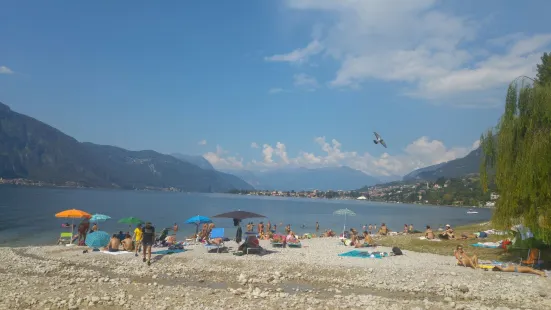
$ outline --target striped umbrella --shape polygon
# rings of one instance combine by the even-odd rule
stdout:
[[[85,242],[86,245],[91,248],[97,248],[104,247],[108,245],[110,241],[110,236],[107,232],[101,231],[97,231],[92,233],[87,234],[87,236]]]

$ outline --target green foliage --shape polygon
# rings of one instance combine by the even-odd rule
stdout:
[[[551,53],[544,53],[542,57],[541,58],[542,63],[537,65],[537,81],[541,84],[545,85],[551,83]]]
[[[496,170],[494,180],[500,195],[492,220],[497,228],[509,228],[513,225],[521,223],[531,228],[536,236],[548,242],[551,241],[551,227],[549,221],[551,213],[551,83],[537,83],[532,87],[521,87],[511,84],[507,92],[505,110],[495,131],[490,129],[482,138],[481,142],[483,153],[480,167],[482,180],[481,185],[484,191],[487,191],[490,178],[488,172],[491,168]],[[545,54],[542,60],[546,58],[545,63],[538,67],[538,80],[544,82],[551,77],[549,69],[549,55]]]

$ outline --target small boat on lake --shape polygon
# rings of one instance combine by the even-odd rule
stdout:
[[[465,213],[470,214],[478,214],[478,211],[475,211],[474,209],[470,209]]]

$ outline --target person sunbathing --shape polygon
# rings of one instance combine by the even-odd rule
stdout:
[[[425,237],[427,239],[435,239],[435,235],[434,233],[429,225],[426,226]]]
[[[496,266],[492,269],[493,271],[510,272],[525,273],[529,273],[545,277],[547,277],[547,274],[543,271],[537,270],[530,267],[514,265],[509,265],[505,267]]]
[[[124,250],[127,251],[133,251],[134,247],[133,246],[133,241],[130,235],[128,234],[126,234],[125,239],[121,242]]]
[[[121,242],[120,239],[117,234],[113,234],[111,239],[109,243],[106,248],[107,251],[112,252],[117,252],[119,251],[120,243]]]
[[[374,246],[374,241],[367,231],[364,231],[363,234],[363,243],[359,242],[357,242],[355,246],[356,248],[365,247]]]
[[[458,265],[460,265],[466,267],[477,268],[478,266],[478,259],[476,255],[474,255],[470,257],[464,252],[463,247],[462,245],[458,245],[455,251],[454,252],[454,256],[456,257]]]
[[[442,239],[455,239],[454,232],[450,225],[448,224],[447,223],[445,231],[443,233],[439,234],[439,238]]]
[[[300,242],[297,238],[293,231],[290,231],[286,238],[286,242],[289,243],[298,243]]]

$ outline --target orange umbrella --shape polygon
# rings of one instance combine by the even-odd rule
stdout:
[[[60,218],[91,218],[91,214],[88,213],[81,210],[73,209],[69,209],[55,214],[55,217]]]
[[[73,218],[91,218],[91,214],[88,213],[81,210],[73,209],[69,209],[55,214],[55,217],[60,218],[72,218],[71,227],[72,231],[74,228]],[[71,239],[71,245],[72,243],[72,237]]]

